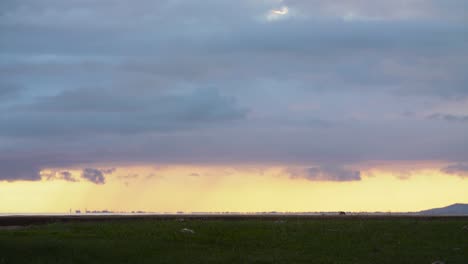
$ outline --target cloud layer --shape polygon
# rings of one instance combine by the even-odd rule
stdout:
[[[327,164],[322,166],[316,167],[312,167],[304,169],[289,169],[289,175],[293,178],[303,178],[312,181],[331,181],[338,182],[361,181],[361,175],[360,171],[356,171],[351,169],[348,169],[343,166],[337,165],[331,165]]]
[[[98,184],[105,184],[105,180],[104,173],[100,170],[92,168],[85,168],[82,173],[81,177],[93,183]]]
[[[441,169],[444,173],[457,175],[461,177],[468,177],[468,163],[456,163],[458,164],[453,164],[445,167]]]
[[[410,161],[433,160],[457,163],[468,162],[468,80],[466,72],[468,65],[468,5],[462,0],[435,1],[333,1],[272,0],[260,1],[228,1],[212,0],[196,3],[189,1],[86,1],[30,0],[20,1],[7,0],[0,3],[0,124],[0,180],[38,180],[40,169],[77,167],[85,168],[107,163],[174,163],[233,164],[246,163],[296,165],[319,164],[304,175],[310,180],[360,180],[359,171],[347,171],[341,166],[327,167],[327,164],[350,164],[378,160],[403,160]],[[89,171],[86,178],[102,184],[105,178]]]

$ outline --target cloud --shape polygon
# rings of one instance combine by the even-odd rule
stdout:
[[[118,179],[123,181],[123,184],[127,187],[131,185],[129,184],[133,181],[134,181],[140,177],[140,175],[135,173],[132,174],[122,175],[117,176]]]
[[[110,168],[108,169],[101,169],[101,171],[105,174],[112,174],[118,169],[114,168]],[[135,175],[137,176],[136,173]]]
[[[105,183],[106,180],[104,175],[105,174],[102,170],[91,168],[85,168],[82,172],[81,178],[82,176],[82,178],[87,180],[98,185],[106,184]]]
[[[0,155],[0,181],[15,181],[19,180],[34,181],[42,179],[39,173],[41,166],[39,162],[33,161],[28,160],[28,158],[15,158],[5,157],[5,155]],[[20,160],[25,160],[25,162],[21,164]]]
[[[60,175],[62,179],[66,181],[75,182],[77,181],[70,172],[66,171],[62,171],[61,173],[60,171]]]
[[[445,173],[450,174],[456,175],[462,177],[468,177],[468,163],[459,163],[455,164],[449,165],[441,169],[441,171]]]
[[[361,175],[360,171],[356,171],[348,169],[338,165],[322,165],[322,166],[303,169],[289,169],[288,172],[292,178],[303,178],[312,181],[330,181],[336,182],[361,181]]]
[[[395,170],[397,171],[392,171],[392,174],[397,178],[401,180],[407,180],[411,178],[414,174],[413,171],[401,171]]]
[[[468,98],[468,58],[467,3],[461,0],[429,1],[412,0],[380,1],[361,0],[339,1],[272,0],[260,1],[243,0],[235,1],[219,0],[195,1],[145,0],[134,3],[128,0],[78,1],[42,0],[0,1],[0,135],[0,180],[39,180],[41,170],[57,168],[94,167],[104,164],[134,163],[163,164],[280,164],[291,167],[312,164],[355,164],[375,160],[435,161],[440,160],[454,162],[468,158],[468,143],[464,115],[437,114],[424,119],[425,113],[439,113],[456,102],[460,104]],[[328,174],[357,179],[359,175],[320,167],[303,174],[315,180]],[[270,23],[264,18],[273,11],[282,18]],[[443,125],[430,119],[453,121]],[[415,114],[402,116],[402,112]]]
[[[42,172],[40,173],[42,177],[49,181],[54,180],[62,180],[70,182],[78,182],[78,180],[77,179],[73,177],[72,173],[68,171],[57,171],[51,170],[53,171]]]
[[[5,83],[1,81],[0,82],[0,101],[4,101],[13,99],[17,98],[20,94],[22,92],[23,88],[17,85],[9,83]]]
[[[136,179],[140,177],[140,175],[135,173],[133,174],[122,175],[118,176],[119,179],[126,180]]]
[[[284,6],[301,13],[301,17],[341,18],[351,12],[360,17],[368,17],[392,20],[436,19],[466,21],[464,11],[468,8],[466,2],[462,0],[448,0],[444,1],[432,0],[423,1],[419,0],[396,0],[389,2],[366,0],[330,1],[285,0],[281,1],[273,0],[260,1],[242,0],[235,1],[221,0],[207,0],[202,3],[194,3],[190,1],[178,1],[162,0],[158,1],[142,0],[136,4],[132,4],[127,0],[101,1],[97,3],[86,1],[76,1],[67,3],[57,0],[38,1],[30,0],[24,0],[20,2],[13,0],[3,0],[0,6],[2,13],[0,21],[3,25],[31,26],[50,29],[72,28],[78,30],[88,29],[97,31],[117,29],[122,30],[154,27],[160,23],[167,27],[167,22],[172,22],[170,27],[175,27],[189,23],[196,24],[205,24],[209,26],[220,26],[208,24],[211,22],[231,23],[246,20],[252,20],[270,10],[280,10]]]
[[[438,113],[428,116],[429,119],[436,120],[441,120],[451,122],[468,122],[468,115],[461,115],[445,114]]]
[[[466,2],[462,0],[450,0],[446,1],[430,0],[425,1],[415,0],[398,0],[385,2],[381,1],[363,0],[333,1],[318,1],[296,0],[285,0],[281,2],[301,11],[304,15],[327,16],[342,17],[351,12],[360,17],[375,18],[389,20],[408,20],[423,19],[438,18],[458,20],[467,20],[463,15],[463,10],[468,9]]]
[[[100,133],[115,134],[132,134],[150,132],[163,132],[192,129],[198,127],[246,118],[247,110],[237,106],[233,98],[223,96],[213,89],[197,89],[186,94],[176,95],[160,95],[134,96],[130,95],[128,89],[124,94],[120,94],[116,91],[101,89],[82,89],[73,91],[66,91],[54,96],[43,98],[33,104],[21,105],[7,113],[0,113],[0,136],[32,136],[36,137],[43,136],[83,135]]]

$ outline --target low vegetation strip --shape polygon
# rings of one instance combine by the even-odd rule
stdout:
[[[167,263],[329,263],[346,264],[387,263],[430,264],[438,261],[449,264],[468,264],[468,218],[412,218],[395,217],[386,218],[360,217],[308,218],[292,217],[228,219],[193,217],[179,218],[109,218],[96,221],[57,221],[40,225],[30,223],[22,228],[0,228],[0,263]]]

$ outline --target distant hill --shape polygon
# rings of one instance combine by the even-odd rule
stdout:
[[[468,204],[462,204],[458,203],[446,207],[440,208],[436,208],[422,211],[418,212],[423,215],[468,215]]]

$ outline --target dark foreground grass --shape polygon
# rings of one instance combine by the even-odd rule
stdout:
[[[10,230],[0,229],[0,264],[41,263],[282,263],[299,263],[384,264],[388,263],[429,264],[439,260],[447,264],[468,264],[468,231],[465,227],[468,223],[466,219],[343,219],[337,219],[289,219],[284,222],[280,221],[256,219],[238,220],[206,220],[194,219],[182,221],[168,220],[129,220],[83,223],[59,223],[29,227],[22,229]],[[194,229],[195,234],[181,233],[182,228]]]

